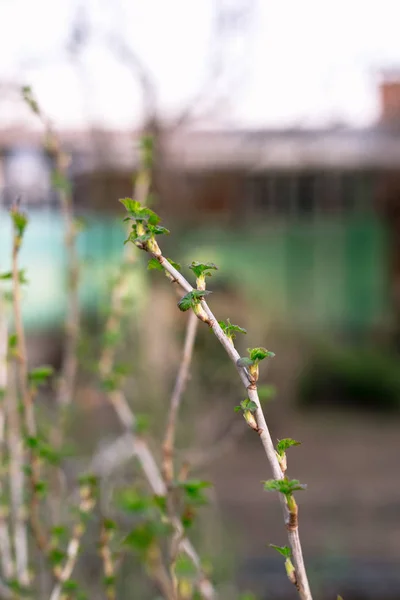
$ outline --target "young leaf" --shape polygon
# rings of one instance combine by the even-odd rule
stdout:
[[[218,270],[218,268],[215,264],[210,262],[208,263],[202,263],[195,261],[193,261],[189,267],[194,273],[197,278],[201,277],[203,274],[206,275],[211,276],[210,270]]]
[[[168,234],[171,232],[166,228],[161,226],[148,224],[148,229],[153,235],[157,235]]]
[[[133,513],[147,513],[150,509],[152,505],[152,499],[149,497],[139,493],[133,489],[125,489],[120,492],[117,497],[117,503],[119,507],[128,512]]]
[[[28,376],[31,383],[35,385],[39,385],[46,382],[51,375],[53,375],[54,371],[53,367],[49,365],[45,365],[34,369],[30,372]]]
[[[27,284],[28,282],[25,275],[25,269],[21,269],[18,273],[18,279],[21,284]],[[13,278],[13,273],[11,272],[6,272],[1,274],[0,275],[0,280],[12,280]]]
[[[294,479],[292,480],[284,478],[279,480],[273,479],[264,482],[264,489],[270,491],[277,491],[281,493],[286,496],[293,494],[293,492],[297,491],[301,491],[305,490],[307,486],[305,484],[301,484],[298,480]]]
[[[178,271],[180,272],[181,270],[181,265],[178,263],[169,258],[167,258],[168,262]]]
[[[217,321],[224,332],[231,340],[235,339],[236,335],[236,333],[240,333],[247,334],[247,330],[243,328],[230,322],[229,317],[226,322],[224,321]]]
[[[126,198],[118,200],[123,204],[123,205],[128,212],[132,212],[133,213],[137,212],[140,208],[141,207],[140,203],[130,198]]]
[[[210,482],[199,480],[187,480],[185,481],[176,483],[177,487],[178,487],[184,490],[187,501],[193,504],[205,504],[208,500],[206,496],[204,495],[203,490],[212,486]]]
[[[17,235],[20,239],[23,235],[28,222],[28,219],[26,215],[18,211],[13,209],[11,212],[13,223],[17,233]]]
[[[212,292],[205,290],[193,290],[187,293],[178,303],[179,309],[184,312],[190,309],[193,305],[197,303],[205,296]]]
[[[175,565],[175,573],[178,579],[185,578],[195,578],[197,574],[197,570],[192,560],[185,555],[179,555],[176,560]]]
[[[278,552],[286,558],[290,558],[292,553],[291,548],[287,546],[285,546],[281,547],[273,544],[269,544],[269,546],[276,550]]]
[[[33,94],[32,90],[30,86],[23,86],[21,90],[24,101],[25,101],[32,111],[34,113],[38,115],[40,114],[40,109],[38,104],[33,95]]]
[[[287,449],[293,446],[297,446],[301,444],[301,443],[293,439],[289,438],[285,438],[283,439],[278,441],[276,448],[276,451],[278,455],[282,457]]]
[[[147,269],[150,270],[155,270],[164,271],[164,269],[156,258],[151,258],[148,263]]]
[[[250,357],[253,361],[260,361],[266,358],[271,358],[275,356],[275,353],[271,352],[266,349],[262,347],[258,347],[258,348],[247,349]]]
[[[242,410],[248,410],[253,413],[256,412],[257,408],[258,408],[256,403],[247,398],[241,402],[240,406]]]
[[[247,367],[251,366],[255,364],[255,361],[247,357],[242,357],[236,362],[237,366],[242,367]]]

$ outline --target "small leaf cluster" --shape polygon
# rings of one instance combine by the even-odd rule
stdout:
[[[234,410],[237,412],[241,410],[243,411],[243,416],[247,423],[253,430],[258,431],[258,425],[254,414],[257,410],[257,404],[253,401],[248,398],[244,399],[246,400],[241,401],[240,405],[236,406]]]
[[[15,242],[18,249],[20,247],[25,230],[28,223],[28,217],[23,213],[16,208],[11,208],[11,215],[14,228]]]
[[[29,283],[26,277],[25,273],[25,269],[22,269],[18,271],[18,280],[20,284],[27,284]],[[13,280],[13,273],[10,271],[3,273],[0,274],[0,280],[9,281]]]
[[[253,413],[255,413],[257,409],[257,404],[253,401],[249,400],[251,399],[246,398],[245,400],[241,401],[240,405],[235,406],[234,410],[236,411],[234,412],[239,412],[240,410],[244,411],[247,410]]]
[[[126,512],[132,515],[138,522],[124,538],[123,544],[127,547],[144,556],[152,545],[159,540],[171,534],[172,526],[165,520],[166,502],[165,497],[153,496],[143,494],[132,488],[121,490],[117,497],[117,504]]]
[[[197,511],[198,508],[208,503],[208,499],[204,491],[210,487],[211,487],[211,483],[203,480],[190,479],[188,480],[175,482],[175,489],[181,491],[182,493],[180,500],[181,506],[182,507],[180,512],[182,525],[186,529],[192,526],[196,517]]]
[[[226,321],[220,320],[222,321],[218,321],[219,324],[226,336],[232,341],[235,339],[237,333],[247,334],[247,330],[237,325],[231,323],[229,319],[229,317]]]
[[[292,479],[284,478],[282,479],[271,479],[264,482],[264,489],[270,491],[277,491],[281,493],[287,497],[291,495],[296,491],[303,491],[308,487],[304,484],[302,484],[296,479]]]
[[[198,290],[204,290],[206,286],[206,282],[205,277],[209,277],[212,276],[211,270],[218,270],[218,267],[214,263],[210,262],[206,263],[201,263],[194,260],[189,267],[194,273],[196,277],[196,285]]]
[[[199,305],[202,299],[206,296],[212,292],[205,290],[193,290],[189,292],[183,297],[182,297],[178,303],[178,306],[181,311],[184,312]]]
[[[173,282],[175,281],[174,277],[165,269],[164,268],[156,258],[151,258],[148,263],[147,269],[149,270],[153,270],[164,271],[165,274],[168,279]],[[179,273],[181,270],[181,265],[172,260],[173,259],[168,258],[167,260]]]
[[[247,351],[249,355],[248,357],[241,357],[237,362],[237,366],[245,368],[248,368],[250,376],[254,382],[258,380],[258,368],[259,362],[267,358],[273,358],[275,355],[275,353],[270,351],[263,347],[258,347],[256,348],[249,348]]]
[[[270,547],[274,549],[279,553],[286,558],[290,558],[292,554],[291,548],[287,546],[283,546],[283,547],[272,544],[269,544]]]
[[[139,248],[152,253],[156,256],[161,256],[161,252],[155,240],[155,235],[168,234],[169,230],[159,225],[160,218],[155,212],[148,208],[142,206],[139,202],[129,198],[119,200],[126,209],[128,215],[124,221],[133,221],[132,225],[132,229],[125,243],[129,241],[133,243]]]
[[[276,452],[279,458],[284,456],[287,449],[293,446],[297,446],[302,444],[299,442],[291,438],[283,438],[285,439],[278,440],[278,442],[276,446]]]
[[[47,382],[54,373],[54,368],[50,365],[44,365],[34,369],[29,372],[28,377],[31,386],[36,387],[43,384]]]
[[[302,484],[296,479],[290,479],[286,477],[280,479],[272,479],[264,482],[264,489],[270,491],[277,491],[285,496],[286,502],[290,513],[297,519],[297,505],[294,498],[293,493],[297,491],[303,491],[308,487],[304,484]]]
[[[35,98],[34,98],[32,90],[30,86],[23,86],[21,92],[22,92],[22,96],[24,100],[32,111],[34,113],[38,115],[40,115],[40,110],[39,105]]]

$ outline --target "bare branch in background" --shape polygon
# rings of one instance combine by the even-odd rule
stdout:
[[[18,389],[22,399],[23,409],[25,434],[30,441],[29,456],[30,469],[29,474],[31,494],[29,513],[30,522],[38,547],[45,552],[47,545],[47,536],[42,526],[39,509],[40,501],[39,495],[40,483],[40,467],[37,455],[34,448],[34,444],[37,437],[37,428],[34,407],[34,401],[33,388],[29,385],[28,374],[28,361],[21,303],[21,289],[18,258],[24,230],[27,222],[26,217],[19,212],[17,207],[13,207],[11,211],[13,223],[12,270],[13,296],[13,307],[16,338],[16,355],[18,379]]]
[[[26,587],[30,582],[28,567],[28,551],[27,510],[24,501],[24,448],[21,424],[19,415],[17,393],[15,388],[14,375],[14,369],[10,369],[10,379],[6,396],[7,420],[8,424],[7,433],[8,452],[10,461],[9,472],[9,482],[11,502],[11,509],[15,556],[15,569],[18,582]]]
[[[6,432],[7,410],[6,404],[8,396],[11,392],[10,387],[7,356],[8,352],[8,334],[7,319],[5,305],[2,295],[2,290],[0,290],[0,560],[2,575],[8,580],[14,576],[14,568],[8,522],[9,509],[7,505],[7,498],[5,481],[6,471],[5,467],[6,441]]]
[[[174,452],[178,414],[184,390],[189,374],[190,367],[197,330],[198,320],[195,314],[191,313],[188,318],[183,352],[173,392],[171,398],[163,446],[163,471],[167,486],[174,480]]]

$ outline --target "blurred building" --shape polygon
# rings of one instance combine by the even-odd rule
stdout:
[[[307,306],[315,296],[312,322],[335,325],[342,320],[345,327],[370,327],[380,322],[390,307],[400,317],[400,72],[384,72],[380,83],[381,115],[379,122],[366,129],[350,129],[340,125],[323,130],[307,129],[248,131],[222,131],[162,130],[158,139],[157,186],[162,200],[161,213],[175,222],[198,228],[218,225],[231,228],[280,227],[280,240],[266,239],[265,253],[273,256],[276,265],[284,260],[285,264],[273,285],[278,289],[290,281],[291,288],[281,291],[286,298],[286,312],[290,311],[290,298],[296,297],[295,319],[307,321],[306,311],[299,315],[298,306]],[[65,149],[72,155],[71,176],[74,181],[75,206],[78,214],[89,213],[97,219],[97,245],[117,244],[115,248],[105,248],[103,256],[115,252],[121,241],[118,235],[99,234],[102,213],[118,213],[118,198],[132,194],[132,175],[138,164],[138,133],[115,131],[68,132],[62,134]],[[32,209],[56,205],[56,197],[51,190],[51,158],[43,150],[41,133],[14,130],[0,132],[0,181],[5,206],[17,195]],[[344,300],[330,309],[324,299],[333,295]],[[103,221],[105,227],[110,227],[109,217]],[[333,289],[325,290],[330,280]],[[92,235],[90,229],[83,236]]]

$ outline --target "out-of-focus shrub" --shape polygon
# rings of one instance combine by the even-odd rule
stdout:
[[[308,366],[300,377],[298,398],[301,405],[305,407],[349,409],[358,409],[377,412],[392,412],[400,410],[400,359],[379,349],[360,347],[355,348],[329,349],[319,350],[311,359]]]

